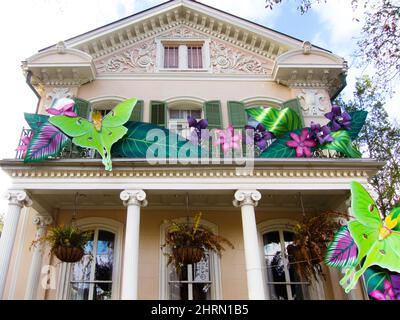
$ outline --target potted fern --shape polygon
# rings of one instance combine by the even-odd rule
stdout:
[[[166,254],[168,257],[168,265],[172,263],[177,269],[184,265],[197,263],[202,260],[205,256],[206,251],[210,252],[214,252],[220,255],[224,249],[223,244],[227,245],[233,249],[234,247],[230,241],[221,236],[214,234],[212,230],[200,224],[202,214],[200,211],[194,218],[193,224],[188,222],[183,223],[171,221],[166,231],[165,242],[162,247],[168,246],[171,250]]]
[[[50,253],[53,253],[60,261],[68,263],[74,263],[81,260],[84,254],[84,248],[87,243],[92,237],[92,233],[80,230],[78,227],[71,225],[66,226],[60,225],[61,226],[56,226],[49,229],[48,234],[34,241],[31,245],[34,245],[39,242],[44,242],[50,245],[51,249]]]

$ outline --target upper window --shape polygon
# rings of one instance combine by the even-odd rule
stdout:
[[[193,43],[163,43],[162,49],[163,55],[163,61],[162,65],[164,69],[173,69],[186,70],[203,69],[204,65],[203,42],[195,42]]]
[[[164,68],[178,68],[179,66],[179,47],[177,46],[165,46],[164,49]]]
[[[188,53],[188,68],[191,69],[199,69],[203,68],[202,48],[202,46],[189,46],[187,47]]]
[[[303,300],[309,298],[307,287],[310,283],[302,280],[295,271],[293,264],[293,257],[288,254],[287,247],[292,244],[294,239],[294,235],[292,232],[280,230],[268,232],[263,235],[265,262],[266,260],[267,276],[267,288],[271,300]]]
[[[197,120],[200,120],[202,117],[202,109],[184,109],[178,108],[180,109],[169,109],[168,128],[173,131],[185,138],[189,138],[190,134],[190,130],[187,119],[189,116],[193,117]]]
[[[112,295],[114,281],[113,277],[114,259],[115,233],[100,229],[94,229],[92,240],[87,243],[85,247],[85,254],[82,260],[72,265],[70,276],[68,292],[69,299],[74,300],[106,300],[111,299]]]

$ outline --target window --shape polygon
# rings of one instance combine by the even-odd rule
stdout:
[[[178,273],[173,266],[168,267],[168,274],[169,278],[168,280],[169,300],[210,300],[212,296],[212,283],[210,273],[210,256],[206,254],[206,258],[193,265],[183,266]]]
[[[168,125],[169,129],[186,138],[189,138],[190,134],[190,128],[189,128],[187,119],[189,115],[193,117],[197,120],[200,120],[202,117],[202,109],[169,109],[169,118]]]
[[[266,232],[263,236],[264,250],[267,274],[267,288],[271,300],[300,300],[309,299],[308,288],[309,283],[302,281],[295,271],[293,267],[292,257],[287,252],[287,248],[293,243],[294,235],[292,232],[281,230]]]
[[[188,51],[188,68],[191,69],[199,69],[203,68],[202,48],[201,46],[189,46],[187,47]]]
[[[85,248],[85,253],[82,260],[72,265],[69,280],[68,297],[72,300],[108,300],[112,298],[114,281],[113,277],[114,261],[115,234],[108,231],[97,228],[93,230],[93,236],[92,240],[88,242]]]
[[[179,54],[179,50],[178,46],[165,46],[164,49],[164,68],[178,68],[179,66],[179,58],[178,60]]]

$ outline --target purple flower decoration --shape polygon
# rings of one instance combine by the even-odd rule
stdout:
[[[374,290],[369,293],[369,295],[375,299],[380,300],[399,300],[400,298],[400,296],[394,292],[392,283],[390,282],[386,279],[384,282],[384,292],[382,292],[378,290]]]
[[[202,135],[202,130],[203,130],[207,129],[208,125],[208,120],[206,119],[202,119],[198,121],[193,117],[188,115],[187,119],[189,126],[189,128],[193,128],[195,129],[192,133],[190,137],[190,140],[194,143],[199,143],[199,141],[202,141],[202,138],[205,139],[209,137],[208,132],[203,131],[203,138]]]
[[[47,113],[51,114],[52,115],[62,115],[70,117],[77,117],[78,115],[73,111],[74,109],[74,104],[73,102],[62,106],[62,107],[58,109],[53,107],[49,108],[46,109]]]
[[[293,140],[289,141],[286,142],[286,145],[292,148],[296,148],[296,155],[297,157],[301,157],[305,155],[307,157],[311,157],[312,153],[310,148],[314,147],[317,145],[316,141],[309,139],[308,138],[309,134],[307,128],[304,128],[300,135],[297,134],[293,132],[290,133],[290,135]]]
[[[326,143],[331,142],[335,139],[330,135],[331,131],[329,127],[325,125],[321,127],[321,125],[317,123],[311,122],[311,131],[310,138],[311,138],[317,141],[322,145]]]
[[[246,132],[246,143],[249,144],[255,144],[262,152],[267,146],[267,140],[271,140],[275,137],[274,134],[266,130],[266,129],[260,122],[256,127],[250,126],[252,125],[247,125],[245,126]],[[250,133],[253,133],[246,130],[253,130],[254,132],[254,136]]]
[[[340,107],[336,105],[335,104],[332,108],[331,112],[325,114],[325,117],[329,119],[330,121],[331,119],[330,124],[332,131],[337,131],[343,128],[347,130],[351,129],[351,116],[346,112],[342,112]]]

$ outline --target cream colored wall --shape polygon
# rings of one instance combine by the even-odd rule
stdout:
[[[247,291],[241,217],[240,210],[232,208],[232,210],[203,211],[203,219],[216,224],[220,235],[224,236],[234,244],[235,249],[226,248],[220,260],[221,270],[222,292],[223,299],[247,299]],[[140,234],[139,299],[159,299],[160,265],[160,228],[165,220],[187,216],[186,212],[182,211],[151,210],[143,208],[141,216]],[[34,237],[36,228],[31,222],[35,214],[32,210],[26,217],[29,223],[20,223],[6,288],[6,298],[10,292],[10,282],[15,276],[16,283],[14,299],[24,299],[26,285],[32,254],[29,250],[29,246]],[[325,299],[348,299],[338,283],[341,277],[339,271],[325,268],[327,279],[324,283]],[[79,210],[78,219],[92,217],[100,217],[112,219],[125,224],[126,210]],[[286,219],[297,220],[301,219],[300,214],[294,214],[288,211],[279,211],[271,209],[265,212],[259,209],[255,211],[257,223],[273,219]],[[66,224],[70,222],[72,212],[67,210],[54,215],[57,224]],[[39,289],[39,298],[56,299],[56,290],[47,290],[45,294],[43,289]],[[355,298],[362,298],[361,286],[358,286],[357,290],[351,294]],[[59,273],[60,263],[56,258],[52,258],[50,264],[54,265]],[[16,265],[17,252],[22,244],[18,269]],[[49,259],[48,250],[44,255],[43,265],[47,264]],[[23,232],[23,239],[20,238]]]

